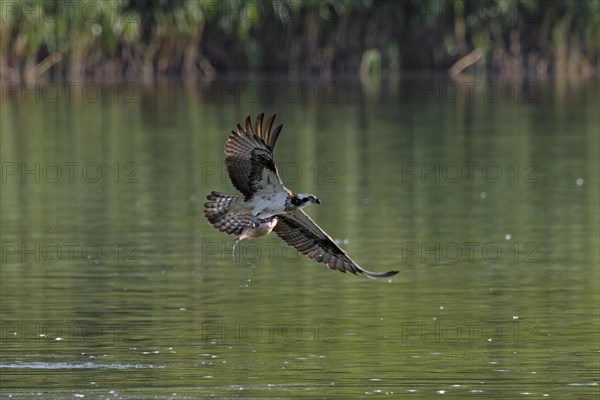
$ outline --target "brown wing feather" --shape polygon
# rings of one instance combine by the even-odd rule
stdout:
[[[372,272],[365,270],[351,260],[345,251],[335,244],[332,238],[328,235],[307,215],[301,209],[288,214],[283,215],[279,215],[279,221],[273,231],[288,244],[315,261],[327,265],[329,268],[343,272],[360,273],[372,278],[380,278],[392,276],[398,273],[398,271],[392,271],[381,273]]]
[[[235,130],[230,134],[225,147],[225,163],[230,179],[235,187],[248,199],[257,191],[258,185],[262,178],[265,168],[278,181],[280,181],[273,159],[273,149],[281,130],[282,124],[271,132],[272,125],[276,115],[271,116],[263,128],[262,122],[265,113],[260,113],[256,120],[255,129],[253,129],[249,114],[245,120],[245,128],[238,123]]]

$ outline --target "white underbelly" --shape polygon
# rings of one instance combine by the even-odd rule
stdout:
[[[288,196],[286,192],[277,192],[274,190],[269,191],[263,191],[256,193],[251,204],[253,215],[262,218],[267,218],[285,212],[286,201]]]

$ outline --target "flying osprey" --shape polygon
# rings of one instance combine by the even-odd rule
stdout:
[[[297,194],[287,189],[280,178],[273,160],[273,150],[283,125],[271,129],[276,115],[271,116],[263,127],[263,112],[257,116],[254,130],[251,124],[250,116],[246,116],[245,127],[237,123],[237,129],[230,134],[225,147],[225,162],[230,179],[235,187],[242,193],[243,197],[229,195],[213,191],[207,198],[204,208],[205,217],[217,229],[228,234],[234,234],[236,242],[265,235],[273,230],[282,239],[298,251],[319,263],[326,264],[329,268],[343,272],[359,273],[371,278],[381,278],[395,275],[398,271],[379,273],[364,270],[351,259],[302,209],[308,205],[320,203],[319,199],[308,193]]]

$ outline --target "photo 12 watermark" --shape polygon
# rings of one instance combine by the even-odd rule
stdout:
[[[22,103],[28,102],[43,103],[53,103],[64,102],[69,103],[80,102],[93,103],[108,102],[124,104],[131,103],[139,103],[141,91],[136,83],[126,82],[122,83],[100,84],[92,81],[80,82],[72,82],[67,81],[59,83],[49,82],[19,83],[11,82],[0,82],[0,102],[5,103],[10,101],[14,101]]]
[[[286,343],[305,342],[328,343],[337,343],[339,340],[339,328],[338,324],[332,321],[316,321],[311,323],[288,321],[236,321],[232,322],[202,322],[201,339],[204,342],[209,342],[213,344],[256,343]]]
[[[16,241],[1,241],[1,259],[3,264],[42,264],[65,263],[95,263],[134,264],[139,263],[139,245],[135,242],[113,242],[109,243],[73,241],[34,241],[30,242]]]
[[[445,342],[449,343],[485,341],[489,343],[508,340],[516,343],[520,343],[540,338],[540,327],[536,324],[514,320],[512,321],[503,323],[495,322],[475,322],[471,321],[465,322],[447,321],[449,322],[431,321],[411,321],[402,323],[401,338],[402,342],[440,343]]]
[[[453,264],[458,263],[483,263],[527,264],[540,263],[540,245],[535,242],[526,242],[510,241],[511,235],[507,234],[503,242],[456,241],[444,242],[437,241],[405,242],[398,243],[401,263]]]
[[[470,17],[473,21],[475,16],[480,22],[491,23],[502,23],[508,21],[516,24],[519,20],[519,13],[517,7],[508,2],[500,2],[493,0],[481,0],[483,1],[458,3],[441,1],[425,2],[419,4],[422,8],[420,15],[423,23],[431,26],[432,25],[444,23],[453,23],[457,21],[463,21]]]
[[[205,82],[201,84],[201,100],[205,103],[239,103],[243,102],[252,103],[299,103],[303,102],[320,103],[338,103],[340,100],[340,88],[335,82],[315,83],[306,83],[290,81],[268,81],[238,82],[225,82],[217,81],[215,82]]]
[[[509,85],[491,81],[473,81],[451,82],[402,80],[399,85],[399,99],[402,103],[425,104],[458,103],[472,104],[479,103],[496,103],[502,100],[518,103],[540,103],[540,88],[538,83],[534,82],[513,83]]]
[[[135,339],[140,330],[140,326],[135,323],[124,322],[106,323],[81,322],[67,321],[0,321],[0,340],[6,344],[13,342],[86,342],[91,343],[114,342],[123,342]]]
[[[492,161],[486,162],[473,161],[451,162],[441,162],[437,161],[427,162],[418,162],[410,161],[401,163],[400,170],[400,174],[402,183],[416,182],[423,183],[496,183],[502,182],[520,184],[534,184],[540,182],[539,176],[540,166],[534,162],[521,162],[517,161],[509,164]]]
[[[93,1],[61,0],[53,1],[35,0],[21,1],[17,0],[11,1],[0,1],[0,23],[5,23],[16,20],[31,24],[55,24],[61,21],[72,23],[80,22],[92,29],[96,28],[95,34],[98,34],[97,27],[101,27],[104,20],[108,20],[118,28],[128,23],[137,24],[141,23],[139,16],[135,13],[123,8],[121,1]]]
[[[117,183],[139,183],[139,166],[134,162],[115,162],[108,164],[102,162],[90,161],[85,162],[75,161],[56,161],[44,162],[34,161],[30,162],[24,161],[19,162],[11,161],[1,162],[1,183],[75,183],[79,182],[92,183],[104,182]]]
[[[243,262],[248,263],[268,262],[271,263],[280,260],[295,263],[303,259],[303,255],[291,247],[282,242],[274,242],[243,240],[236,244],[234,240],[228,241],[206,241],[202,243],[201,250],[202,251],[201,258],[203,262],[230,261],[237,263]]]
[[[315,183],[336,184],[340,182],[340,168],[337,163],[329,161],[323,162],[315,162],[307,164],[303,164],[292,162],[276,163],[278,173],[282,180],[287,183],[295,183],[303,181],[311,181]],[[227,168],[224,162],[204,162],[201,164],[200,179],[203,184],[209,182],[213,183],[217,181],[222,183],[229,182]]]

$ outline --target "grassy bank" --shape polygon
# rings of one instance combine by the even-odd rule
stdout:
[[[164,77],[176,77],[187,80],[210,80],[219,74],[238,73],[272,73],[286,76],[371,75],[393,75],[412,70],[446,70],[452,75],[492,73],[515,79],[531,76],[586,76],[597,74],[600,55],[600,2],[593,0],[492,0],[480,1],[446,0],[403,1],[349,0],[325,1],[303,0],[261,1],[213,0],[90,0],[66,1],[36,0],[30,1],[0,0],[0,66],[3,80],[12,82],[93,80],[100,81],[151,81]]]

